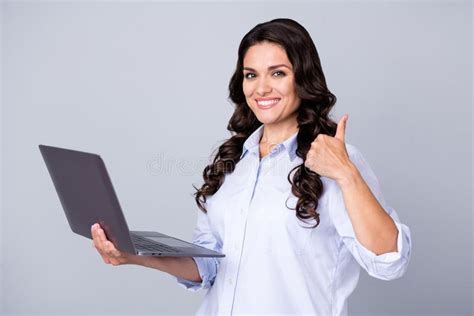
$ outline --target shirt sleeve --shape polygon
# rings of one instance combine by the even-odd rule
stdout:
[[[356,237],[349,215],[345,206],[342,192],[338,185],[334,180],[332,183],[333,187],[332,194],[333,194],[329,200],[331,218],[340,237],[355,259],[370,275],[376,278],[384,280],[391,280],[399,278],[406,272],[411,255],[411,235],[409,227],[401,222],[395,210],[391,207],[387,205],[382,193],[380,185],[373,171],[358,149],[354,146],[346,143],[346,147],[351,161],[355,164],[361,175],[380,204],[394,221],[398,231],[397,242],[397,251],[377,255],[362,245]]]
[[[185,288],[191,291],[197,291],[201,289],[208,289],[213,285],[219,265],[219,258],[209,257],[193,257],[193,259],[196,263],[202,282],[191,281],[180,277],[175,277],[178,283]],[[222,248],[222,242],[216,238],[210,226],[209,222],[208,215],[200,210],[198,210],[198,214],[197,223],[193,233],[192,243],[206,248],[220,252]]]

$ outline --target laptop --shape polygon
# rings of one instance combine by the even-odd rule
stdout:
[[[92,240],[91,227],[94,223],[99,223],[110,241],[121,251],[136,255],[151,256],[186,257],[226,257],[222,253],[160,233],[152,231],[130,231],[116,195],[111,181],[102,158],[96,154],[45,145],[38,145],[60,200],[70,227],[74,233],[81,235]]]

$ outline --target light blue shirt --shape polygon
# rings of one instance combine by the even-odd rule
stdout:
[[[411,252],[411,239],[409,227],[401,223],[395,210],[386,204],[378,180],[366,160],[355,146],[345,143],[349,158],[356,166],[378,201],[393,219],[398,229],[397,251],[378,255],[367,249],[357,240],[345,206],[341,190],[335,181],[326,177],[320,177],[325,187],[317,208],[321,222],[316,229],[303,229],[315,223],[314,219],[305,224],[296,218],[295,212],[285,206],[286,199],[289,207],[295,207],[297,199],[291,192],[291,185],[286,178],[292,168],[303,163],[302,159],[295,154],[297,132],[276,147],[260,161],[259,144],[263,131],[263,124],[244,143],[242,156],[233,173],[227,175],[223,184],[215,194],[207,199],[207,215],[199,210],[197,224],[193,234],[192,243],[225,253],[225,258],[194,258],[202,279],[201,283],[191,281],[176,277],[179,284],[192,291],[208,289],[196,315],[261,315],[266,313],[308,315],[347,315],[347,299],[354,290],[358,282],[361,267],[373,277],[384,280],[391,280],[401,277],[407,269]]]

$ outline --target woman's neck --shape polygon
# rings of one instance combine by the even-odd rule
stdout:
[[[283,142],[287,139],[292,135],[298,131],[298,126],[296,122],[288,126],[265,125],[263,129],[263,133],[259,143],[268,145],[273,144],[275,145]]]

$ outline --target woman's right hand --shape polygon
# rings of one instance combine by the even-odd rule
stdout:
[[[103,230],[97,222],[91,228],[91,234],[93,238],[93,245],[97,250],[103,259],[106,264],[111,264],[114,266],[125,264],[140,264],[141,256],[134,255],[124,252],[119,251],[113,244],[112,242],[107,239]]]
[[[93,245],[102,257],[106,264],[111,264],[115,266],[125,264],[134,264],[156,269],[178,277],[198,282],[202,282],[196,262],[192,257],[168,257],[142,256],[134,255],[117,250],[112,242],[108,241],[103,230],[98,223],[91,226],[91,232],[93,239]]]

